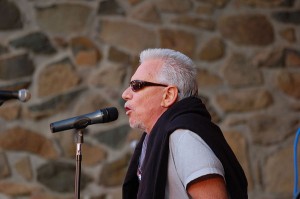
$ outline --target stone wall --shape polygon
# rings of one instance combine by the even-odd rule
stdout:
[[[52,134],[49,127],[49,123],[111,106],[118,107],[120,114],[119,119],[114,122],[89,126],[84,134],[81,188],[82,199],[121,199],[121,186],[132,151],[132,143],[139,138],[140,132],[130,129],[123,108],[121,93],[128,85],[129,79],[138,64],[138,55],[141,50],[151,47],[170,48],[184,52],[195,61],[199,70],[198,79],[200,96],[206,103],[215,121],[219,124],[245,170],[249,183],[249,199],[292,199],[293,185],[293,144],[295,132],[300,125],[300,26],[300,1],[290,0],[95,0],[0,0],[0,90],[17,90],[23,88],[29,89],[32,95],[30,101],[23,103],[16,100],[7,101],[0,108],[0,198],[7,199],[65,199],[73,198],[75,167],[75,142],[76,132],[70,130]]]

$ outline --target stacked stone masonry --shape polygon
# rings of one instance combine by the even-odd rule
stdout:
[[[50,130],[49,123],[112,106],[117,107],[120,115],[118,120],[110,123],[93,125],[86,128],[84,134],[81,188],[81,196],[85,199],[121,199],[121,186],[132,152],[132,146],[142,133],[130,128],[123,108],[122,91],[127,87],[131,76],[138,65],[138,55],[141,50],[154,47],[171,48],[185,53],[195,61],[198,69],[198,80],[200,97],[204,100],[215,122],[219,124],[226,138],[243,166],[249,182],[249,199],[292,199],[294,182],[293,161],[293,144],[296,130],[300,127],[300,1],[295,0],[101,0],[0,0],[0,90],[9,90],[28,89],[32,96],[28,102],[22,103],[16,100],[6,101],[0,108],[0,199],[73,199],[74,186],[76,143],[74,139],[78,132],[70,130],[53,134]]]

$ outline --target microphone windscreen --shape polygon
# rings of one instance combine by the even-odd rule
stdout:
[[[103,122],[108,122],[113,121],[117,119],[119,114],[118,115],[118,110],[114,107],[108,107],[110,108],[106,108],[107,114],[107,118],[104,118],[105,121]]]
[[[28,101],[31,97],[31,95],[29,91],[25,89],[22,89],[18,91],[18,96],[20,101],[24,102]]]

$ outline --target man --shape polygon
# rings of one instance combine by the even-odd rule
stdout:
[[[142,52],[140,56],[140,65],[132,77],[129,87],[123,92],[122,97],[126,102],[125,107],[126,113],[129,118],[130,127],[140,129],[145,132],[135,150],[123,185],[123,199],[129,199],[192,199],[242,199],[247,198],[247,180],[241,167],[217,126],[211,122],[211,118],[204,105],[199,98],[196,80],[196,69],[192,60],[179,52],[168,49],[149,49]]]

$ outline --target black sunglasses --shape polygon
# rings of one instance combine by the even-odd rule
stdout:
[[[168,85],[156,83],[150,82],[139,80],[134,80],[129,83],[131,84],[129,84],[132,90],[132,91],[136,92],[140,90],[145,87],[150,86],[157,86],[168,87]]]

